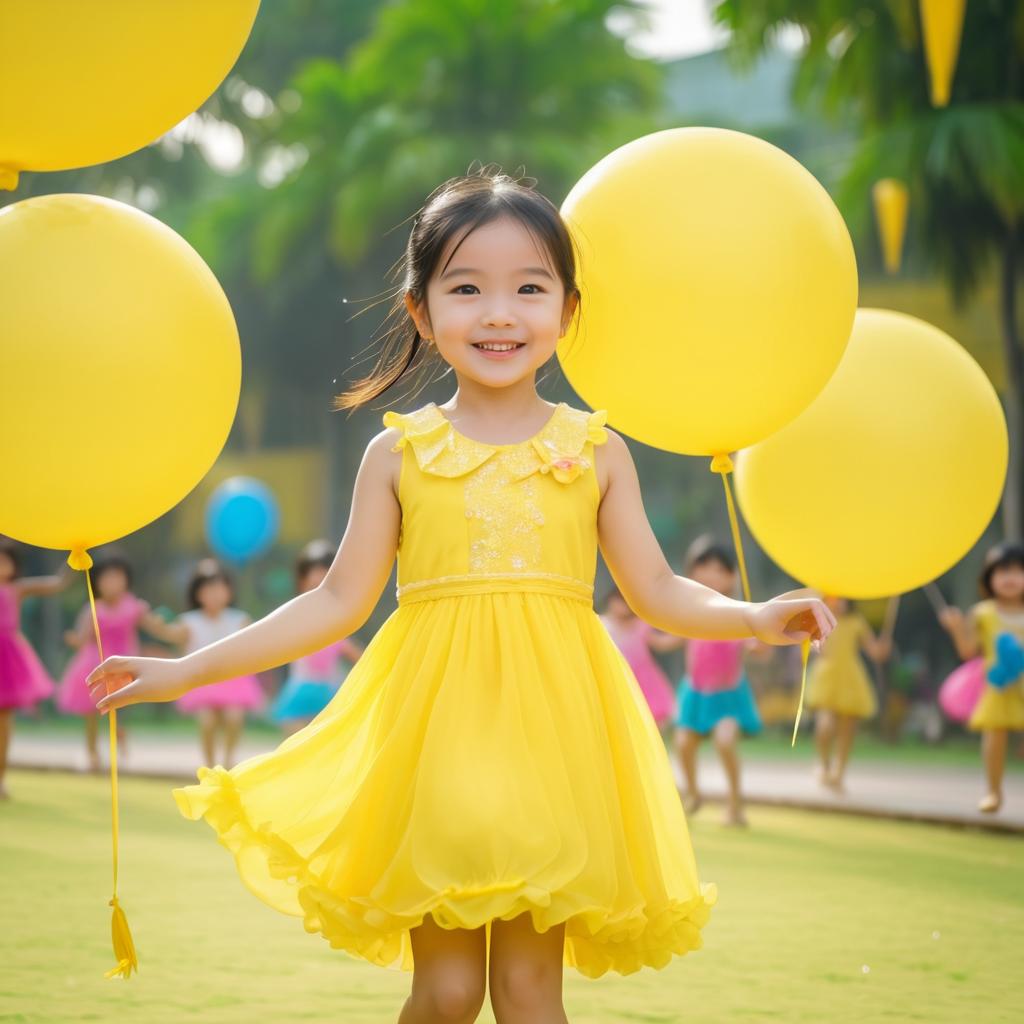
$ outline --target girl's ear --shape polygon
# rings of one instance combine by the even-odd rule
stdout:
[[[425,303],[417,303],[411,292],[405,292],[404,299],[406,308],[416,327],[418,332],[423,339],[429,341],[431,340],[431,329]]]
[[[579,295],[575,291],[566,296],[563,311],[560,333],[560,337],[564,337],[575,315],[579,302]]]

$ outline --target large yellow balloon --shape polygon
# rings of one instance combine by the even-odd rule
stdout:
[[[4,449],[0,488],[0,532],[39,546],[80,551],[129,534],[170,509],[196,485],[216,459],[228,435],[237,405],[241,373],[238,334],[228,301],[208,266],[180,236],[154,218],[121,203],[86,195],[51,195],[19,202],[0,210],[0,432]]]
[[[0,188],[14,188],[21,170],[50,171],[85,166],[121,157],[151,142],[198,108],[224,79],[243,48],[259,6],[259,0],[5,0],[0,6]]]
[[[724,454],[759,441],[792,419],[813,399],[837,367],[850,332],[857,301],[857,273],[848,229],[826,192],[803,166],[774,146],[742,133],[710,128],[684,128],[660,132],[629,143],[600,160],[575,186],[561,207],[580,252],[581,313],[578,333],[571,330],[558,347],[558,357],[573,388],[593,407],[608,408],[610,424],[637,439],[665,450],[694,455]]]
[[[982,534],[998,504],[1007,470],[1008,444],[1005,421],[997,395],[981,368],[961,346],[939,329],[913,317],[885,310],[859,309],[847,351],[838,370],[812,405],[781,431],[738,456],[736,474],[739,502],[749,527],[766,552],[790,575],[826,593],[855,598],[871,598],[901,593],[929,582],[961,559]]]

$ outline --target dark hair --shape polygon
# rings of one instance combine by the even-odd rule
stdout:
[[[131,589],[133,582],[133,569],[127,558],[119,553],[113,552],[97,557],[91,570],[91,578],[94,587],[99,591],[99,582],[104,574],[111,571],[119,571],[124,574],[128,589]]]
[[[315,567],[330,568],[336,555],[336,547],[327,540],[320,539],[309,542],[300,552],[295,565],[296,587],[301,586],[303,580],[310,570]]]
[[[218,581],[222,582],[228,587],[230,594],[229,603],[233,603],[235,598],[234,584],[231,577],[218,561],[211,558],[205,558],[198,563],[190,579],[187,589],[187,601],[190,609],[194,610],[202,608],[198,599],[200,590],[207,584]]]
[[[534,188],[533,179],[508,177],[495,165],[486,165],[466,175],[452,178],[433,191],[414,218],[404,254],[396,266],[396,274],[403,277],[386,320],[380,356],[374,369],[335,399],[335,409],[355,408],[375,399],[397,383],[427,348],[407,310],[404,297],[407,292],[418,303],[425,301],[426,289],[450,243],[455,242],[449,260],[465,238],[477,228],[503,217],[510,217],[526,227],[549,256],[567,295],[581,296],[576,281],[576,258],[570,234],[556,207]]]
[[[684,560],[685,571],[689,573],[698,567],[711,562],[717,562],[730,573],[736,573],[736,562],[731,549],[722,544],[712,534],[704,534],[696,539],[687,550]]]
[[[990,599],[995,596],[991,586],[991,579],[996,570],[1014,565],[1024,569],[1024,545],[1018,542],[1008,541],[996,545],[989,549],[985,557],[982,571],[979,578],[979,588],[982,595]]]
[[[5,555],[9,558],[12,563],[14,570],[14,578],[20,577],[22,570],[22,564],[21,551],[18,545],[12,539],[5,537],[0,537],[0,554]]]

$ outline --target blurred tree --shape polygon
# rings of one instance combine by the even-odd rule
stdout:
[[[798,26],[805,40],[794,84],[795,99],[860,126],[862,134],[838,191],[838,200],[856,235],[872,243],[866,264],[877,265],[877,246],[869,208],[870,186],[881,177],[898,177],[910,186],[910,243],[916,263],[939,271],[960,303],[974,294],[995,269],[1000,282],[999,299],[1004,370],[1002,391],[1011,437],[1011,463],[1003,499],[1003,527],[1008,536],[1021,538],[1024,491],[1024,364],[1018,302],[1024,232],[1024,84],[1020,71],[1024,50],[1024,5],[1017,0],[974,0],[968,3],[951,104],[942,110],[931,108],[917,6],[912,0],[723,0],[715,10],[716,19],[733,30],[731,49],[742,64],[774,45],[778,32]]]

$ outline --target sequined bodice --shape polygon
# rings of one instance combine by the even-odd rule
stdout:
[[[600,498],[594,466],[593,446],[607,441],[604,411],[588,413],[560,402],[543,428],[534,437],[514,445],[490,445],[459,434],[434,402],[409,414],[385,413],[384,424],[402,431],[394,450],[403,450],[399,495],[403,515],[398,554],[398,595],[400,603],[440,591],[525,589],[563,590],[588,599],[592,594],[597,548],[597,510]]]

